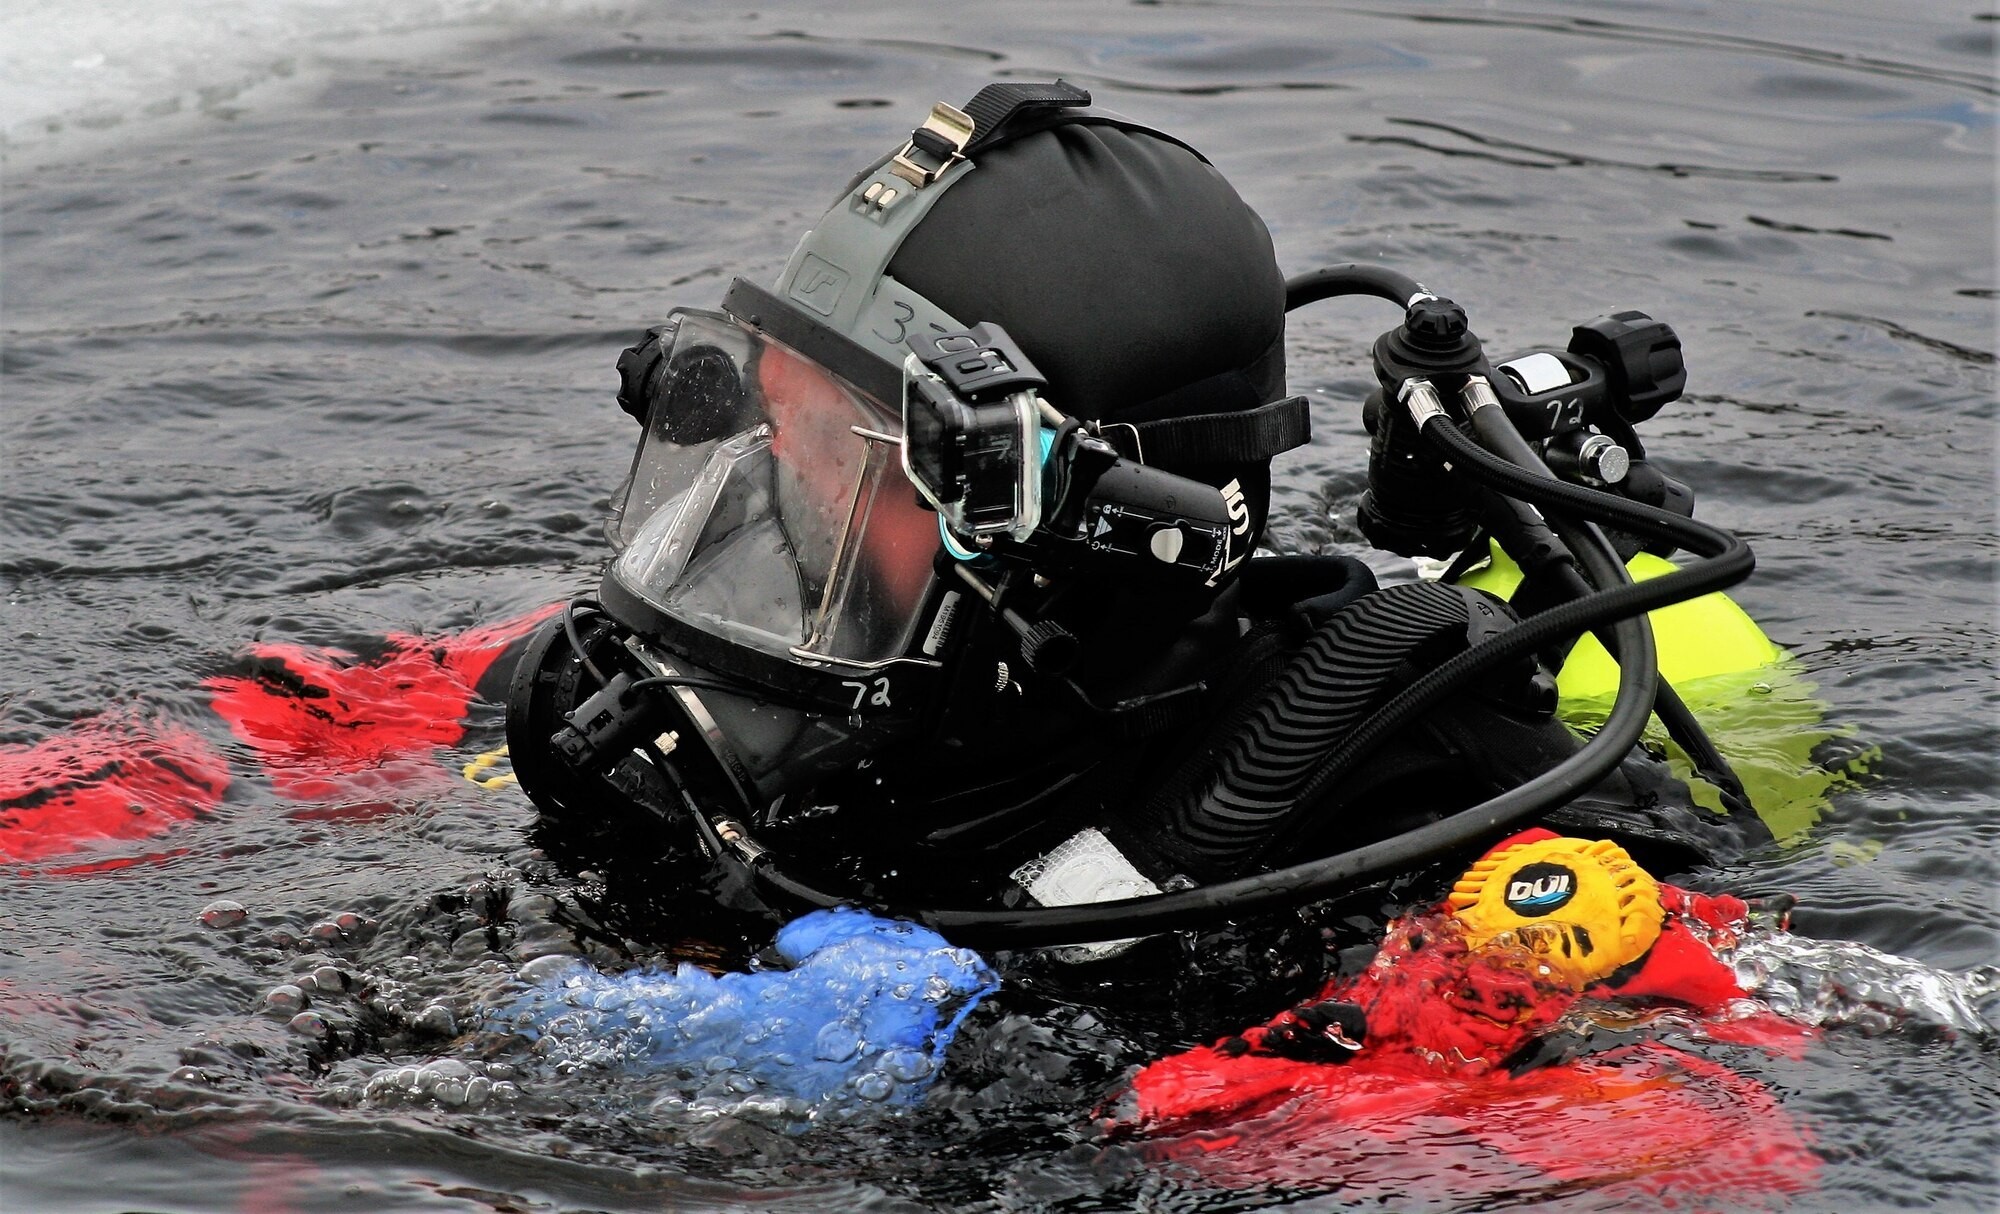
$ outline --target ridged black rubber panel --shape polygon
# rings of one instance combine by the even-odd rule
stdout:
[[[1261,692],[1242,725],[1213,757],[1211,769],[1178,796],[1155,808],[1148,844],[1191,876],[1205,881],[1235,875],[1301,810],[1296,795],[1319,761],[1396,688],[1392,684],[1398,669],[1420,653],[1434,662],[1464,644],[1469,610],[1460,590],[1429,583],[1392,586],[1364,597],[1316,631],[1277,678]]]

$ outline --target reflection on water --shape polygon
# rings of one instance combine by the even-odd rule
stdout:
[[[395,20],[363,7],[341,21],[276,5],[288,84],[188,101],[207,42],[170,23],[145,49],[173,79],[100,94],[91,121],[5,148],[4,437],[0,437],[0,575],[9,645],[0,744],[39,744],[86,720],[212,755],[229,778],[212,805],[142,805],[174,828],[66,857],[18,857],[0,915],[0,1190],[12,1210],[1264,1207],[1291,1194],[1213,1188],[1098,1134],[1092,1115],[1136,1064],[1275,1011],[1271,961],[1201,954],[1081,990],[1003,956],[1008,982],[967,1016],[922,1103],[801,1133],[783,1117],[691,1115],[646,1075],[546,1068],[487,1023],[539,957],[581,957],[598,976],[744,968],[775,925],[731,919],[672,857],[639,889],[537,852],[524,799],[455,774],[501,741],[490,705],[427,762],[359,774],[314,801],[273,785],[208,711],[202,680],[246,674],[248,646],[334,647],[371,662],[389,635],[433,637],[530,611],[592,582],[604,555],[601,520],[635,437],[611,400],[616,352],[676,305],[711,306],[731,274],[767,281],[834,188],[939,98],[963,99],[990,79],[1064,75],[1202,147],[1270,223],[1284,267],[1385,260],[1459,299],[1495,351],[1564,342],[1570,325],[1628,306],[1670,320],[1685,341],[1692,390],[1647,427],[1648,452],[1696,488],[1703,516],[1746,534],[1761,566],[1737,597],[1799,663],[1781,684],[1708,690],[1700,705],[1783,840],[1695,881],[1707,888],[1798,895],[1797,935],[1747,944],[1735,958],[1775,1005],[1830,1027],[1797,1058],[1712,1040],[1678,1047],[1757,1081],[1813,1132],[1821,1175],[1797,1208],[1991,1207],[1995,1065],[1985,1036],[2000,919],[1987,823],[1994,817],[1992,22],[1853,6],[1619,9],[1551,3],[1518,12],[1159,4],[1083,11],[1008,1],[976,10],[437,5]],[[1368,345],[1393,316],[1347,300],[1293,318],[1289,378],[1314,401],[1314,444],[1277,464],[1271,537],[1285,551],[1354,545]],[[1487,1170],[1470,1190],[1411,1187],[1405,1208],[1594,1207],[1592,1185]],[[1370,1159],[1389,1178],[1463,1177],[1468,1144],[1445,1125]],[[1326,924],[1337,947],[1373,941],[1381,908],[1345,908]],[[60,54],[120,71],[123,42]]]

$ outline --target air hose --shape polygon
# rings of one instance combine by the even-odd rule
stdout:
[[[1286,311],[1327,298],[1358,295],[1378,297],[1405,307],[1431,293],[1418,282],[1388,267],[1370,263],[1344,263],[1297,275],[1286,281]],[[1654,710],[1676,743],[1686,752],[1699,774],[1717,787],[1731,807],[1748,808],[1748,798],[1739,778],[1676,692],[1656,671],[1651,672],[1657,686]],[[1557,518],[1553,528],[1600,587],[1631,580],[1621,562],[1605,556],[1612,550],[1589,524],[1567,525]],[[1472,416],[1474,430],[1488,449],[1544,477],[1553,478],[1501,409],[1475,409]],[[1575,598],[1589,593],[1591,588],[1566,567],[1556,571],[1563,588]]]
[[[1154,866],[1209,882],[1241,875],[1260,857],[1274,854],[1320,813],[1319,803],[1301,796],[1301,788],[1328,754],[1408,677],[1408,664],[1455,642],[1462,647],[1479,614],[1512,621],[1478,592],[1431,581],[1387,587],[1361,599],[1321,624],[1261,691],[1217,750],[1209,770],[1183,788],[1149,803],[1122,840],[1149,857]],[[1650,652],[1650,633],[1641,616],[1611,624],[1614,652],[1635,645],[1642,659]],[[1648,659],[1628,677],[1652,673]]]
[[[1739,778],[1672,685],[1656,672],[1655,713],[1692,762],[1698,774],[1716,786],[1731,808],[1751,813],[1748,796]],[[1594,523],[1574,521],[1559,513],[1545,520],[1589,576],[1588,584],[1567,562],[1556,562],[1548,571],[1571,598],[1585,597],[1596,586],[1604,587],[1631,582],[1631,577],[1608,540]],[[1556,479],[1502,409],[1488,406],[1471,410],[1472,429],[1484,448],[1547,481]],[[1615,658],[1616,637],[1600,638]]]
[[[1338,296],[1367,295],[1387,300],[1401,307],[1408,307],[1414,298],[1432,294],[1413,279],[1385,266],[1365,263],[1344,263],[1294,276],[1286,281],[1286,312],[1294,311],[1307,304]]]
[[[1317,796],[1379,742],[1443,700],[1457,682],[1510,657],[1528,653],[1557,638],[1575,635],[1612,620],[1628,618],[1737,584],[1754,570],[1754,555],[1735,535],[1699,522],[1590,489],[1540,477],[1484,451],[1441,414],[1430,417],[1420,427],[1421,434],[1475,480],[1531,504],[1597,522],[1611,522],[1650,537],[1669,539],[1707,559],[1645,583],[1623,583],[1537,614],[1498,638],[1454,656],[1398,695],[1344,740],[1301,788],[1302,799]],[[1540,782],[1533,781],[1494,800],[1502,802]],[[1621,657],[1621,701],[1624,690],[1626,658]],[[1649,634],[1646,667],[1653,666]]]
[[[1378,297],[1405,307],[1430,291],[1416,281],[1387,266],[1365,263],[1342,263],[1294,276],[1286,281],[1286,311],[1327,298],[1358,295]],[[1648,672],[1657,685],[1654,710],[1677,743],[1686,751],[1699,773],[1720,789],[1726,800],[1747,807],[1747,796],[1737,776],[1672,686],[1659,676],[1656,668]],[[1555,531],[1600,587],[1631,581],[1630,576],[1594,524],[1570,524],[1559,518],[1552,521]],[[1475,432],[1488,449],[1548,479],[1554,479],[1502,410],[1478,409],[1471,415]],[[1565,563],[1555,570],[1564,590],[1573,598],[1586,596],[1593,588]],[[1606,638],[1608,650],[1616,657],[1614,638]]]

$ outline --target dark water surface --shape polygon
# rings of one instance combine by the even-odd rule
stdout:
[[[1836,718],[1881,749],[1876,778],[1837,797],[1816,828],[1709,883],[1797,893],[1801,928],[1960,970],[1996,961],[1994,259],[1993,13],[1969,5],[1531,4],[1461,10],[1420,5],[1008,3],[965,8],[664,5],[316,59],[300,79],[306,100],[135,128],[114,142],[12,148],[5,168],[0,540],[6,652],[0,742],[36,742],[109,705],[210,730],[200,683],[253,640],[358,647],[387,632],[440,633],[532,609],[595,581],[606,498],[630,457],[631,425],[611,402],[616,351],[675,305],[711,306],[733,274],[767,282],[849,173],[898,141],[934,99],[964,100],[990,79],[1062,75],[1202,148],[1267,220],[1288,273],[1348,259],[1390,262],[1463,302],[1492,350],[1565,342],[1570,325],[1628,306],[1672,321],[1686,345],[1690,391],[1645,430],[1651,451],[1698,491],[1703,515],[1748,537],[1761,568],[1736,597],[1800,659]],[[1128,1068],[1178,1041],[1110,1026],[1099,1008],[1011,987],[970,1023],[927,1106],[793,1137],[749,1124],[676,1124],[635,1080],[525,1084],[519,1102],[470,1111],[357,1097],[374,1070],[452,1055],[449,1031],[383,1019],[335,992],[319,1002],[336,1025],[377,1026],[367,1048],[337,1059],[263,1009],[267,990],[323,963],[396,985],[407,1008],[466,1009],[513,972],[507,940],[587,913],[591,889],[533,858],[527,801],[446,777],[312,817],[244,777],[214,817],[99,857],[143,861],[99,875],[0,874],[0,1204],[25,1211],[1120,1208],[1348,1207],[1342,1193],[1219,1193],[1166,1176],[1094,1132],[1089,1114]],[[1991,1039],[1835,1031],[1797,1060],[1727,1053],[1812,1128],[1827,1167],[1798,1209],[1995,1209],[2000,1071]],[[1285,552],[1349,545],[1367,445],[1358,420],[1370,342],[1393,318],[1378,304],[1347,300],[1293,318],[1291,383],[1315,398],[1314,445],[1280,458],[1271,542]],[[1590,1189],[1523,1186],[1440,1208],[1600,1208]],[[607,958],[658,959],[661,945],[578,929]],[[224,897],[250,911],[241,927],[204,927],[198,912]],[[457,761],[496,743],[497,711],[485,710]]]

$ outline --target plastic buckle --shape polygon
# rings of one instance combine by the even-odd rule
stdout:
[[[919,190],[932,183],[952,166],[965,158],[963,153],[974,132],[974,120],[962,111],[946,103],[937,102],[922,125],[914,131],[902,149],[891,158],[889,170]]]

